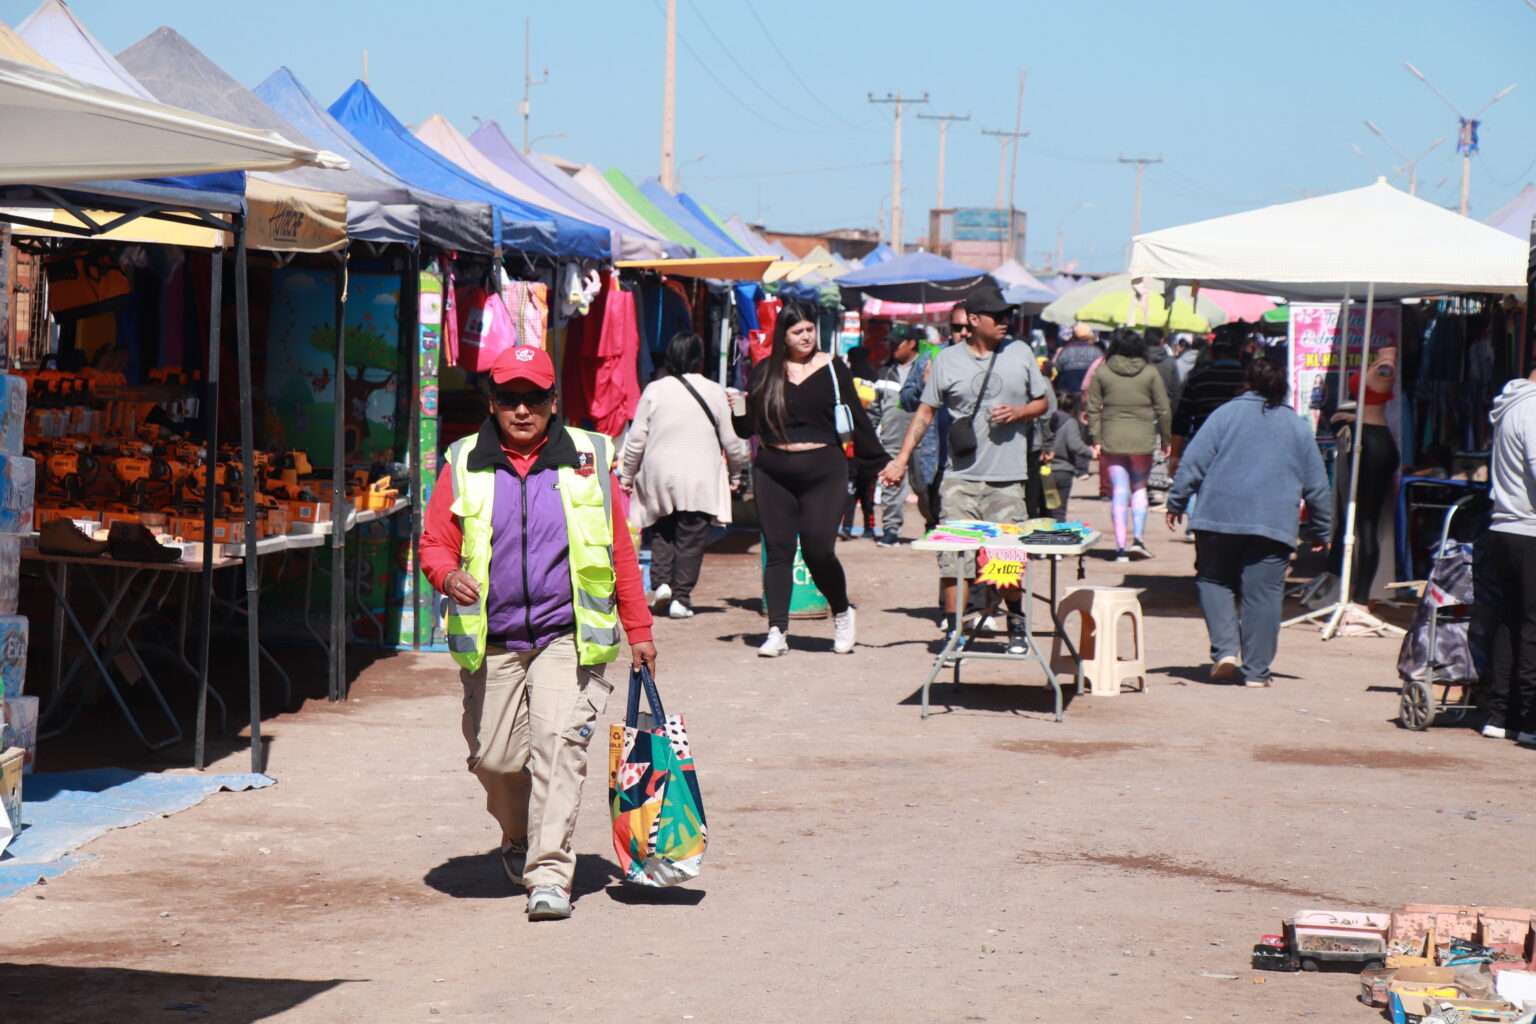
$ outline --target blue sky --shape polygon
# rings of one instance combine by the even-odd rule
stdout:
[[[809,2],[797,0],[680,0],[678,155],[684,187],[724,215],[735,212],[787,230],[875,225],[890,189],[890,110],[866,103],[867,92],[930,93],[929,112],[973,115],[951,129],[946,190],[949,204],[991,206],[995,199],[999,146],[979,129],[1012,129],[1018,69],[1028,67],[1016,201],[1029,215],[1029,262],[1044,263],[1062,225],[1066,255],[1097,271],[1119,268],[1131,226],[1132,170],[1115,162],[1118,155],[1161,155],[1166,162],[1147,170],[1142,225],[1151,229],[1362,184],[1393,172],[1394,156],[1360,122],[1372,118],[1403,149],[1415,154],[1443,134],[1448,141],[1419,167],[1420,194],[1454,206],[1460,186],[1454,115],[1400,65],[1410,60],[1469,114],[1511,81],[1521,86],[1489,113],[1473,165],[1472,214],[1485,217],[1536,176],[1536,74],[1521,80],[1536,40],[1536,12],[1522,0],[1408,0],[1369,3],[1176,0],[1156,5],[1130,2]],[[247,86],[286,63],[327,103],[357,77],[367,48],[371,84],[401,119],[413,124],[438,111],[468,133],[475,115],[497,118],[519,138],[524,15],[532,16],[535,72],[548,65],[551,80],[533,92],[533,134],[565,133],[537,148],[644,177],[658,167],[663,31],[662,0],[615,0],[539,5],[470,0],[432,5],[391,0],[266,0],[259,4],[181,0],[74,0],[75,13],[115,52],[164,24],[171,25]],[[904,197],[907,238],[924,231],[935,188],[936,127],[907,115]],[[15,26],[35,5],[33,0],[0,0],[0,18]]]

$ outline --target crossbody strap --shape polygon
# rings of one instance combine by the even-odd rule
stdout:
[[[692,385],[688,383],[683,375],[678,375],[676,378],[695,400],[710,422],[718,444],[719,442],[719,423],[705,401]],[[723,451],[723,443],[721,446]]]
[[[983,378],[973,410],[967,419],[972,423],[979,412],[980,406],[985,397],[986,390],[1000,349],[994,349]]]

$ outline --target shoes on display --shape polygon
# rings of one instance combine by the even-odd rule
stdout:
[[[67,518],[53,519],[42,526],[39,532],[38,547],[43,553],[70,556],[98,556],[107,550],[109,542],[94,540]]]
[[[530,921],[563,920],[571,917],[572,907],[569,892],[560,886],[542,885],[533,888],[528,897],[527,916]]]
[[[787,636],[777,627],[771,627],[765,640],[758,650],[758,656],[763,657],[778,657],[788,653]]]
[[[112,523],[109,531],[108,552],[111,558],[121,561],[158,564],[179,561],[181,557],[181,548],[162,545],[148,528],[139,523],[121,521]]]
[[[498,856],[505,872],[512,883],[517,886],[522,886],[527,854],[527,840],[505,841],[501,846]]]
[[[1504,727],[1488,723],[1481,728],[1480,733],[1483,737],[1502,740],[1507,738],[1507,732]]]
[[[1219,659],[1212,668],[1210,678],[1213,683],[1226,684],[1237,682],[1240,673],[1238,659],[1233,656],[1226,656]]]
[[[853,652],[856,644],[856,634],[855,611],[850,607],[844,611],[834,616],[834,639],[833,648],[835,653],[842,654],[848,654]]]
[[[657,606],[664,605],[671,601],[672,597],[672,590],[669,584],[663,583],[653,591],[652,598],[652,604]]]
[[[1137,557],[1145,559],[1149,559],[1153,557],[1152,553],[1147,547],[1142,539],[1136,538],[1132,543],[1129,549],[1129,553]]]
[[[668,616],[673,619],[684,619],[693,617],[695,613],[691,607],[677,600],[671,600],[668,610]]]

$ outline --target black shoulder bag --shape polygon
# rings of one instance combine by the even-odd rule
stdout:
[[[975,420],[986,394],[986,390],[998,353],[995,348],[987,366],[972,413],[966,418],[952,420],[948,437],[948,447],[952,456],[962,459],[970,459],[976,451],[978,443],[975,427]]]

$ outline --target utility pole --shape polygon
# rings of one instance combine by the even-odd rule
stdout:
[[[1129,157],[1119,156],[1118,162],[1124,164],[1134,164],[1136,169],[1131,238],[1140,233],[1144,171],[1147,165],[1163,163],[1163,157]]]
[[[1411,63],[1404,62],[1405,69],[1420,81],[1458,117],[1457,151],[1462,155],[1462,170],[1461,191],[1459,211],[1463,217],[1469,214],[1471,157],[1479,152],[1479,130],[1482,116],[1493,106],[1516,88],[1516,84],[1510,84],[1498,92],[1480,109],[1470,116],[1464,115],[1449,98],[1432,84],[1422,72]]]
[[[1027,77],[1027,69],[1020,69],[1019,82],[1016,104],[1016,112],[1010,160],[1010,181],[1008,197],[1008,225],[1009,237],[1008,246],[1011,257],[1015,237],[1015,216],[1018,144],[1023,135],[1021,131],[1022,113]]]
[[[996,207],[1001,211],[1006,210],[1008,236],[1003,246],[1004,261],[1008,258],[1007,254],[1012,249],[1014,236],[1013,230],[1014,222],[1012,197],[1005,192],[1006,173],[1010,148],[1016,153],[1018,141],[1031,133],[1027,131],[996,131],[983,129],[982,135],[998,138],[1000,145],[1000,153],[996,203]],[[1020,102],[1022,100],[1022,78],[1021,80]],[[1014,164],[1016,170],[1016,156]]]
[[[965,122],[970,120],[971,115],[960,115],[950,114],[932,115],[924,113],[918,113],[916,118],[938,122],[938,166],[936,208],[941,210],[945,208],[945,185],[947,134],[948,125],[952,122]]]
[[[674,159],[675,145],[677,0],[666,0],[666,25],[664,91],[661,151],[660,182],[665,189],[672,191],[675,187]]]
[[[531,19],[525,16],[525,61],[524,90],[520,111],[523,123],[523,141],[522,152],[527,155],[530,151],[530,134],[531,92],[532,87],[548,83],[549,77],[548,67],[544,68],[539,79],[535,81],[531,75]]]
[[[1416,195],[1417,187],[1417,165],[1445,141],[1444,137],[1438,138],[1417,156],[1411,158],[1392,142],[1374,122],[1365,119],[1364,125],[1386,145],[1402,162],[1396,169],[1408,177],[1410,195]]]
[[[876,104],[892,104],[894,111],[890,244],[898,256],[902,251],[902,207],[901,203],[902,179],[902,117],[904,104],[920,105],[928,103],[928,95],[925,91],[921,97],[916,98],[887,93],[885,97],[878,98],[872,93],[868,93],[868,102]]]
[[[362,52],[362,79],[365,85],[368,83],[369,71],[369,56],[368,51],[365,47]]]

